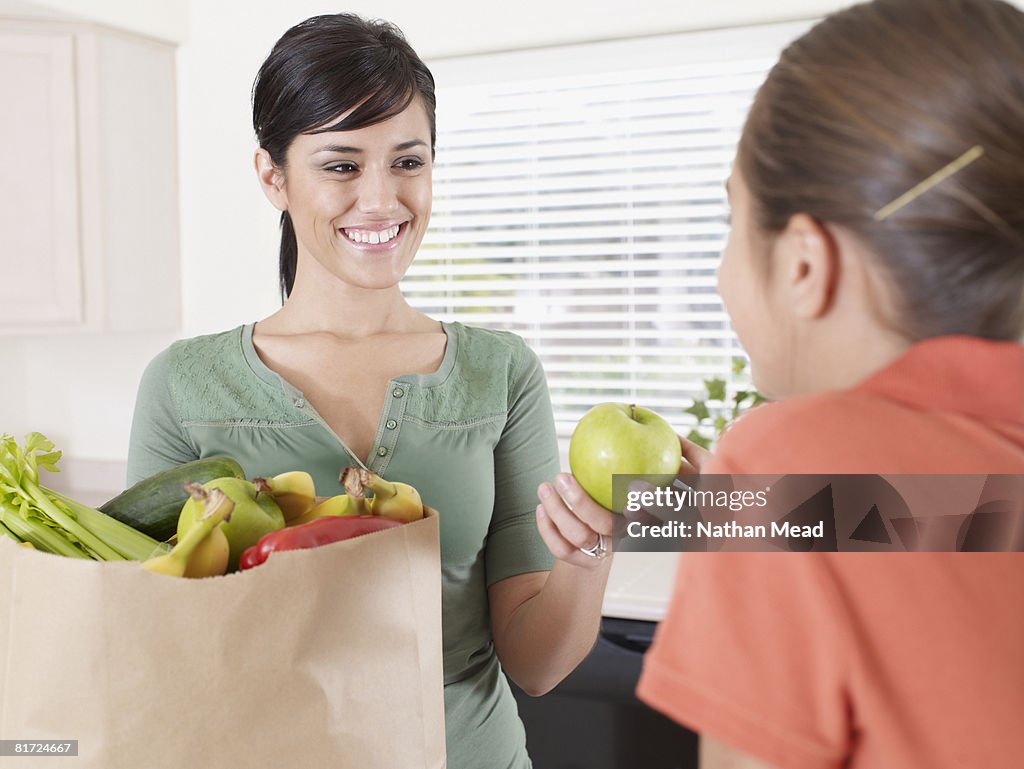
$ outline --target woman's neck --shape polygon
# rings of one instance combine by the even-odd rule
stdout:
[[[280,309],[259,323],[264,333],[286,334],[316,332],[325,332],[349,338],[362,338],[376,335],[421,332],[437,330],[438,323],[410,306],[397,285],[381,289],[369,289],[349,285],[334,277],[319,281],[301,280],[297,277],[289,297]]]

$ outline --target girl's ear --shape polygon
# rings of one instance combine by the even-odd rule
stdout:
[[[287,195],[285,188],[283,171],[274,164],[268,152],[261,147],[256,150],[254,157],[254,165],[258,179],[265,195],[272,204],[280,211],[286,211],[288,207]]]
[[[772,260],[779,267],[775,272],[786,301],[798,318],[810,320],[823,317],[834,304],[836,286],[840,277],[840,262],[837,243],[828,230],[815,219],[805,214],[796,214],[790,218],[785,229],[774,242]]]

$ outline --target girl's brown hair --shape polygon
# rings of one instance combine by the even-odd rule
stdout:
[[[753,197],[755,225],[767,234],[782,232],[792,214],[805,213],[822,222],[842,226],[860,239],[876,257],[896,291],[898,329],[912,340],[947,334],[966,334],[995,339],[1018,340],[1024,332],[1024,12],[997,0],[876,0],[830,15],[786,49],[756,96],[742,135],[737,163]],[[876,213],[977,145],[984,151],[980,157],[879,221]]]

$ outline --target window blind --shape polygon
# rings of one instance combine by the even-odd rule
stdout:
[[[718,376],[737,388],[747,383],[732,374],[732,360],[742,354],[716,292],[716,270],[726,234],[724,188],[745,114],[755,92],[785,44],[809,26],[801,22],[431,61],[437,85],[437,143],[432,224],[402,288],[412,305],[437,318],[514,331],[524,337],[543,360],[562,446],[578,420],[593,404],[609,400],[636,403],[657,410],[685,435],[695,420],[683,411],[704,392],[701,379]]]

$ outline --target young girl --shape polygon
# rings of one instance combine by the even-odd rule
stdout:
[[[1023,474],[1024,465],[1024,243],[1024,13],[997,0],[876,0],[829,16],[786,50],[760,90],[750,111],[729,183],[733,225],[719,271],[719,290],[752,365],[755,385],[777,402],[752,410],[725,434],[712,458],[687,443],[686,457],[707,473]],[[1024,555],[1011,553],[870,554],[719,553],[683,555],[670,608],[647,657],[638,693],[647,703],[703,735],[702,767],[776,767],[780,769],[998,767],[1021,766],[1024,745]],[[585,517],[592,508],[574,487],[573,508]]]
[[[566,549],[558,526],[538,529],[534,511],[534,489],[558,470],[558,452],[546,382],[537,356],[515,335],[433,320],[409,306],[398,285],[417,252],[429,221],[434,140],[434,83],[429,71],[394,26],[340,14],[312,18],[284,33],[261,68],[253,92],[253,120],[258,142],[254,168],[266,197],[282,214],[280,269],[284,306],[268,318],[222,333],[177,342],[151,362],[141,384],[131,436],[129,483],[194,458],[220,454],[236,457],[250,478],[303,468],[312,474],[320,495],[342,494],[337,475],[345,466],[364,466],[388,479],[412,484],[440,514],[445,705],[448,765],[452,769],[524,769],[530,765],[523,730],[505,672],[528,693],[541,694],[554,686],[584,658],[596,636],[609,562]],[[560,525],[597,534],[570,514]]]

